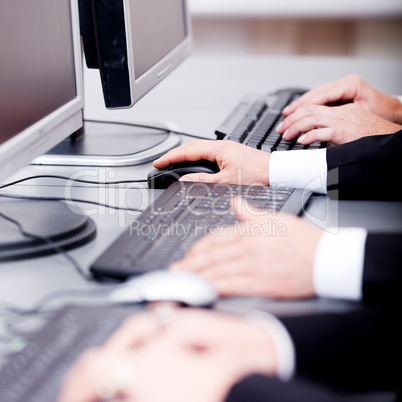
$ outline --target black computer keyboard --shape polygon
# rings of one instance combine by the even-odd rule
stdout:
[[[175,182],[161,194],[159,198],[140,215],[138,219],[131,221],[129,226],[123,233],[100,257],[90,268],[94,275],[125,279],[130,276],[144,273],[149,271],[168,268],[173,262],[181,259],[192,244],[212,229],[234,224],[237,220],[230,208],[230,201],[232,197],[238,195],[248,200],[250,204],[265,210],[287,212],[296,215],[300,213],[310,197],[310,193],[300,189],[280,188],[274,188],[262,186],[245,186],[226,184],[216,184],[181,182]]]
[[[127,317],[143,310],[143,305],[133,305],[129,307],[95,307],[73,306],[65,307],[53,316],[47,325],[40,331],[32,337],[23,350],[9,359],[0,370],[0,402],[56,402],[63,377],[82,352],[87,348],[101,345]]]
[[[274,93],[262,96],[258,95],[251,95],[244,98],[235,108],[226,119],[222,125],[214,132],[219,140],[230,140],[238,142],[254,148],[269,152],[289,150],[312,149],[317,149],[327,147],[327,142],[315,142],[309,145],[303,145],[297,142],[298,137],[291,141],[287,141],[283,139],[282,135],[276,132],[276,127],[285,117],[281,114],[284,107],[302,95],[306,91],[299,89],[283,89]]]

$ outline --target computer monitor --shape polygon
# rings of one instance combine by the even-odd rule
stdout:
[[[110,109],[131,107],[171,72],[191,53],[192,47],[190,18],[186,0],[79,0],[81,30],[87,67],[99,69],[104,98],[105,106]],[[84,126],[80,133],[61,143],[48,154],[40,158],[36,163],[91,166],[111,166],[132,165],[152,161],[180,143],[180,137],[176,134],[169,132],[169,128],[160,123],[160,129],[152,129],[114,122],[84,122]]]
[[[84,107],[78,9],[76,1],[66,0],[38,0],[31,2],[20,0],[1,0],[0,6],[0,180],[4,180],[33,159],[64,139],[82,126],[82,112]],[[96,231],[93,221],[86,216],[73,213],[66,204],[54,202],[11,200],[0,196],[0,262],[49,254],[64,249],[69,249],[86,243],[94,238]],[[15,222],[19,222],[23,229],[19,229]],[[3,190],[0,195],[6,195]]]
[[[38,0],[31,2],[20,0],[1,0],[0,8],[0,181],[5,179],[39,155],[43,154],[56,145],[66,143],[65,139],[82,130],[84,101],[83,96],[81,44],[78,0]],[[99,0],[99,5],[124,4],[125,21],[124,26],[127,37],[126,51],[130,54],[129,61],[130,76],[129,85],[132,105],[161,79],[189,53],[190,45],[187,8],[184,0],[150,0],[146,2],[135,0]],[[51,203],[47,205],[43,202],[7,201],[0,196],[0,261],[24,258],[56,252],[61,247],[67,249],[89,242],[95,235],[95,226],[92,220],[84,215],[75,214],[63,203]],[[142,18],[150,18],[163,9],[166,3],[171,7],[172,21],[180,19],[185,29],[172,47],[158,47],[156,52],[147,52],[148,46],[141,47],[141,43],[153,47],[162,33],[158,28],[154,31],[148,27],[145,21],[143,25],[134,27],[132,23],[142,12]],[[125,138],[131,137],[137,145],[142,143],[136,163],[155,158],[155,147],[157,156],[178,143],[177,135],[173,140],[169,132],[150,131],[133,135],[125,124],[117,125],[122,127]],[[116,142],[116,124],[111,132],[95,123],[95,142],[101,142],[107,150],[112,142]],[[5,216],[18,220],[27,230],[38,234],[37,238],[27,237],[12,223],[6,220]],[[70,158],[68,152],[50,156],[55,164],[71,164],[62,157]],[[88,149],[81,143],[75,148]],[[102,157],[98,150],[94,160]],[[99,24],[97,34],[102,31],[103,26]],[[78,165],[83,160],[78,158]]]
[[[76,2],[67,0],[38,0],[34,2],[28,2],[21,0],[1,0],[0,6],[0,180],[6,178],[28,163],[35,157],[44,153],[82,126],[82,111],[84,106],[78,11]]]

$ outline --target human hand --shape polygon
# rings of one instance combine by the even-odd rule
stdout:
[[[133,316],[126,320],[116,332],[100,347],[92,347],[83,352],[64,377],[59,393],[57,402],[99,402],[103,400],[120,398],[131,402],[132,389],[138,380],[133,354],[145,339],[153,336],[158,331],[158,322],[145,313]]]
[[[402,129],[402,126],[388,121],[368,111],[357,104],[353,103],[334,107],[314,105],[301,106],[293,113],[288,116],[277,129],[277,131],[283,133],[283,137],[287,140],[291,140],[297,137],[299,134],[304,133],[297,141],[302,144],[308,144],[318,141],[326,141],[335,144],[340,144],[352,141],[365,136],[383,134],[389,134],[394,133]]]
[[[109,399],[142,402],[189,402],[219,402],[224,400],[231,387],[243,377],[255,373],[270,375],[275,374],[276,358],[272,341],[266,330],[239,317],[225,315],[211,311],[192,309],[174,309],[169,322],[161,328],[152,312],[135,316],[124,323],[102,347],[86,352],[71,369],[64,381],[58,402],[86,402],[99,401],[99,386],[106,385],[118,372],[127,374],[125,391]]]
[[[283,110],[284,116],[289,116],[301,107],[306,107],[310,105],[325,105],[333,103],[337,104],[353,102],[370,112],[384,119],[398,124],[402,124],[402,105],[400,101],[382,93],[365,82],[359,76],[352,74],[341,79],[315,88],[307,92]]]
[[[182,260],[173,264],[169,269],[176,270],[186,270],[196,272],[208,280],[221,296],[251,296],[285,298],[299,298],[315,296],[313,284],[313,266],[315,251],[322,231],[299,218],[288,214],[275,214],[265,211],[255,211],[238,197],[232,204],[235,212],[241,223],[233,226],[228,230],[216,233],[212,232],[202,238],[193,245]]]
[[[183,176],[181,180],[200,182],[222,183],[243,184],[247,185],[256,184],[269,185],[268,173],[270,154],[266,152],[260,151],[232,141],[220,141],[194,140],[172,150],[153,162],[154,167],[159,169],[164,168],[172,164],[185,161],[195,161],[203,159],[218,163],[221,172],[214,174],[199,173]]]

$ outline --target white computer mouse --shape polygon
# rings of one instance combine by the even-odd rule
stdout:
[[[157,301],[175,301],[183,303],[190,306],[209,306],[218,298],[217,293],[208,281],[198,275],[189,272],[160,270],[148,273],[132,278],[115,290],[110,293],[109,298],[111,302],[116,303],[150,302]]]

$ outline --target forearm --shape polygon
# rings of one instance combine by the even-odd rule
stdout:
[[[318,401],[323,402],[333,402],[343,397],[336,390],[330,389],[324,385],[309,379],[297,377],[290,382],[285,383],[275,378],[258,375],[253,375],[245,378],[233,386],[224,402],[244,402],[246,401],[261,402],[273,401],[278,402],[300,402],[302,394],[304,400]]]
[[[328,193],[331,190],[337,190],[337,192],[331,191],[331,194],[336,194],[339,199],[401,200],[401,193],[398,186],[396,186],[396,176],[399,172],[400,168],[400,162],[402,158],[402,130],[394,134],[373,136],[363,138],[349,143],[327,148],[327,156],[328,178],[327,183]]]
[[[399,384],[398,375],[394,368],[401,358],[401,347],[399,339],[402,335],[401,328],[396,321],[396,316],[390,311],[364,308],[347,313],[343,312],[331,314],[314,315],[302,317],[285,317],[281,320],[292,338],[296,352],[296,372],[339,389],[350,391],[365,391],[397,388]]]
[[[400,301],[402,296],[402,233],[389,233],[387,234],[369,234],[367,238],[365,253],[365,259],[363,275],[363,297],[366,303],[377,305],[400,305]]]
[[[401,358],[401,346],[399,340],[402,334],[393,311],[357,307],[349,312],[329,313],[304,316],[288,316],[279,318],[293,342],[296,357],[296,374],[290,381],[284,382],[277,378],[258,375],[251,375],[241,380],[233,386],[225,402],[234,402],[247,400],[260,401],[272,400],[279,401],[298,401],[302,390],[308,395],[322,401],[336,400],[336,396],[346,392],[365,392],[397,389],[399,385],[398,371],[393,368]]]
[[[395,175],[399,170],[402,157],[402,130],[394,134],[365,137],[348,143],[314,151],[298,151],[276,152],[272,153],[269,165],[269,180],[271,186],[284,186],[307,189],[318,193],[327,194],[332,198],[343,199],[400,200],[401,196],[398,186],[395,186]]]

